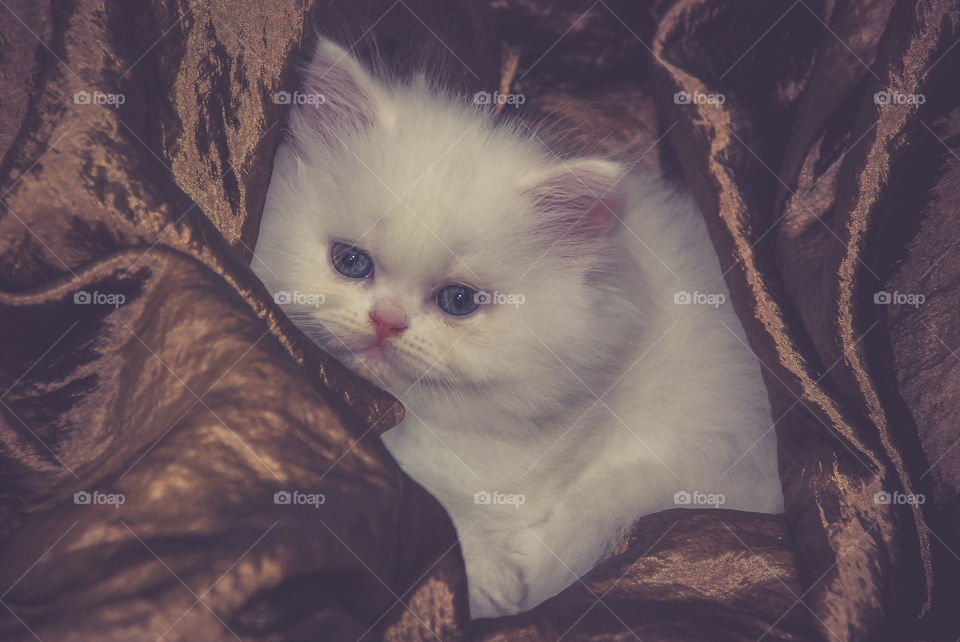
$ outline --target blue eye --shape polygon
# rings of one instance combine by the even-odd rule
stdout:
[[[437,294],[436,300],[439,308],[450,315],[459,316],[464,316],[469,314],[476,310],[479,306],[476,296],[478,292],[469,286],[459,284],[454,284],[442,288]]]
[[[331,260],[333,265],[339,272],[345,276],[358,279],[366,277],[370,275],[373,269],[373,261],[369,254],[362,250],[354,246],[344,243],[337,242],[332,245]]]

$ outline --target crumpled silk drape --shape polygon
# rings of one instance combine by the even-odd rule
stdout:
[[[0,639],[163,639],[803,640],[943,639],[960,635],[960,616],[950,602],[958,589],[960,437],[958,294],[960,89],[960,9],[950,2],[764,2],[524,0],[302,1],[9,2],[0,8],[0,607]],[[761,360],[774,408],[786,515],[676,509],[641,519],[614,556],[550,601],[523,615],[470,623],[457,536],[439,504],[401,473],[376,436],[402,419],[402,407],[319,351],[287,321],[248,267],[286,106],[274,95],[296,87],[296,64],[318,29],[406,61],[412,44],[432,43],[460,92],[495,91],[504,81],[528,98],[529,116],[551,116],[574,148],[595,150],[687,180],[699,200],[752,348]]]

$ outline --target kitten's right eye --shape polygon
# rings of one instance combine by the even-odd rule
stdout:
[[[342,274],[350,278],[365,278],[370,275],[373,269],[373,261],[369,254],[362,250],[350,244],[337,242],[333,244],[331,254],[331,261],[334,267]]]

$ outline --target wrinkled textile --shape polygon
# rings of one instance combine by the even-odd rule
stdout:
[[[0,15],[0,490],[0,640],[158,639],[795,640],[957,639],[960,617],[951,603],[960,588],[960,433],[958,287],[960,224],[952,214],[959,195],[960,9],[949,2],[626,0],[219,1],[5,1]],[[675,509],[641,519],[615,554],[565,591],[526,614],[470,623],[464,571],[452,524],[438,503],[399,470],[377,437],[403,418],[400,403],[349,373],[292,327],[249,268],[272,162],[298,63],[319,29],[413,67],[421,44],[445,60],[446,82],[464,94],[501,88],[526,95],[526,118],[551,121],[560,141],[686,180],[701,205],[749,342],[761,361],[773,406],[787,514]]]

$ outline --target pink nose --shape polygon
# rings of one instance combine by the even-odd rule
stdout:
[[[392,336],[402,333],[407,327],[405,316],[401,310],[386,308],[387,309],[380,308],[370,312],[370,319],[374,326],[378,343]]]

